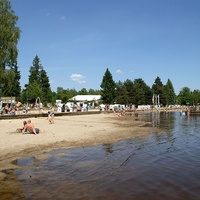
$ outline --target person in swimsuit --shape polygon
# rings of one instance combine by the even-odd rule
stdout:
[[[54,112],[52,107],[51,110],[48,111],[48,120],[50,124],[54,124]]]
[[[35,128],[33,123],[32,123],[30,119],[29,120],[28,119],[26,123],[26,121],[23,122],[24,126],[22,130],[23,135],[25,133],[35,134],[35,135],[39,133],[40,131],[40,129],[39,128]]]

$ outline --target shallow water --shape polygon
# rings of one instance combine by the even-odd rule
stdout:
[[[0,190],[1,199],[118,199],[159,200],[196,200],[200,199],[200,174],[199,170],[200,164],[200,117],[189,117],[181,116],[177,113],[161,113],[147,114],[139,116],[140,120],[144,120],[148,122],[152,122],[152,126],[157,127],[164,130],[161,134],[151,133],[148,137],[126,140],[112,144],[105,144],[94,147],[90,147],[70,149],[61,149],[49,152],[43,155],[47,159],[26,158],[15,161],[16,165],[25,166],[21,169],[3,171],[8,174],[4,183],[14,182],[15,183],[10,190],[6,191]]]

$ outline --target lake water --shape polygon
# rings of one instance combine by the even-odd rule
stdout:
[[[152,132],[146,137],[126,140],[111,144],[105,144],[94,147],[90,147],[70,149],[60,149],[46,153],[47,159],[26,158],[15,161],[16,164],[25,167],[13,171],[7,170],[8,178],[3,182],[8,184],[14,180],[14,183],[10,190],[5,192],[0,185],[0,190],[1,199],[80,199],[84,200],[89,199],[107,199],[112,200],[125,199],[148,200],[200,200],[200,117],[192,117],[180,116],[179,112],[173,112],[171,113],[162,113],[146,114],[138,117],[148,122],[152,122],[152,126],[157,127],[162,130],[160,134]]]

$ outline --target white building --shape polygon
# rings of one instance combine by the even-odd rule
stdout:
[[[95,103],[99,103],[100,98],[101,100],[101,95],[77,95],[68,100],[71,101],[75,101],[79,104],[81,103],[85,106],[89,106],[94,108],[95,104]]]
[[[75,96],[68,100],[71,100],[69,101],[84,102],[90,102],[95,101],[95,102],[100,100],[101,99],[101,95],[77,95]]]

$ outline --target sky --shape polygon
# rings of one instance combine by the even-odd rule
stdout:
[[[180,92],[183,87],[189,87],[192,91],[196,89],[200,89],[200,0],[10,0],[12,9],[19,18],[17,25],[21,30],[21,36],[17,46],[19,51],[18,58],[18,64],[21,75],[21,87],[28,83],[29,70],[36,55],[40,58],[41,63],[49,78],[52,90],[56,91],[58,86],[64,89],[75,89],[79,92],[82,88],[99,90],[102,80],[107,68],[111,72],[114,82],[130,80],[141,78],[151,88],[157,77],[161,79],[162,83],[166,85],[168,78],[172,82],[176,95]]]

